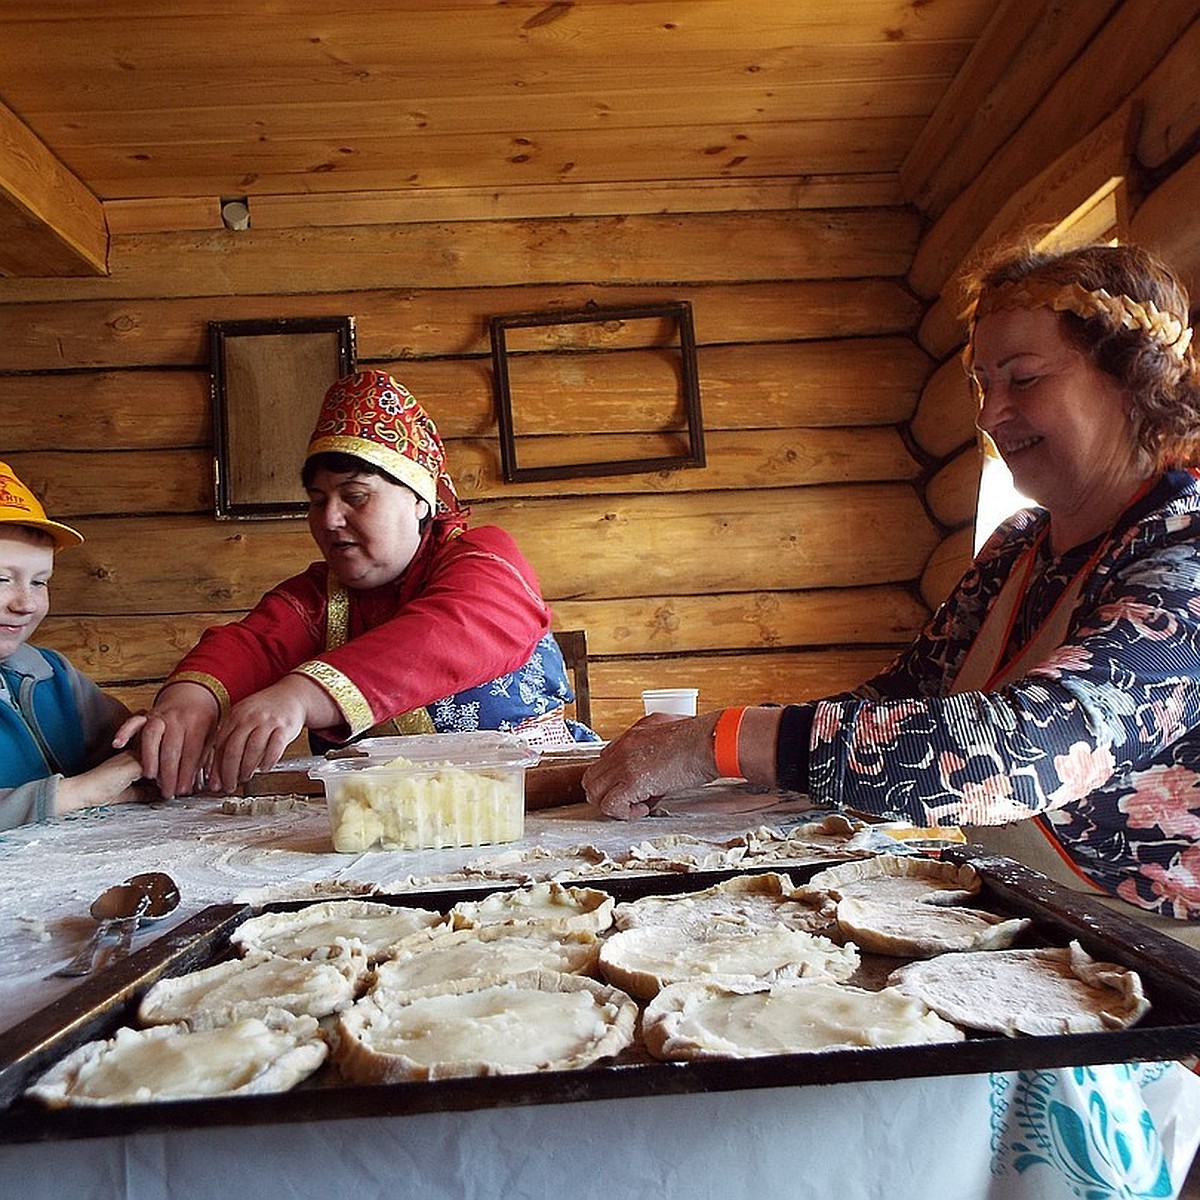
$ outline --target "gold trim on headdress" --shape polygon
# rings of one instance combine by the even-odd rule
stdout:
[[[407,486],[426,502],[433,513],[437,502],[437,481],[421,466],[411,459],[376,442],[353,436],[339,435],[319,437],[313,440],[306,451],[306,458],[325,452],[335,452],[353,455],[387,471],[391,476]]]
[[[1140,302],[1123,295],[1113,296],[1104,289],[1089,291],[1076,282],[1063,284],[1027,277],[987,288],[981,293],[972,315],[972,325],[985,315],[999,311],[1047,307],[1056,312],[1069,311],[1084,319],[1101,317],[1114,327],[1139,330],[1182,362],[1191,342],[1193,330],[1175,314],[1159,309],[1152,301]]]

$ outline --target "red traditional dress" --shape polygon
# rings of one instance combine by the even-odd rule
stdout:
[[[549,631],[551,615],[533,571],[510,536],[499,527],[464,528],[438,520],[426,534],[411,564],[397,581],[369,590],[346,589],[321,561],[271,590],[243,620],[209,629],[169,678],[200,683],[212,692],[223,710],[293,671],[309,676],[335,700],[345,720],[335,728],[318,732],[327,740],[343,741],[388,722],[383,732],[437,732],[479,728],[515,730],[561,720],[564,703],[571,699],[565,668]],[[581,728],[575,737],[595,736]]]

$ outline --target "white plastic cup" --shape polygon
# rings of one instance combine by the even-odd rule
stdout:
[[[659,712],[685,716],[695,716],[697,710],[698,688],[660,688],[643,690],[641,694],[645,713]]]

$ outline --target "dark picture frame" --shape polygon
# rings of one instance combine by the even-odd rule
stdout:
[[[503,477],[507,483],[615,475],[706,466],[695,336],[690,302],[676,301],[636,306],[588,307],[581,310],[531,312],[492,317],[489,322],[495,399]],[[511,382],[510,361],[528,355],[561,355],[579,353],[575,350],[548,349],[513,351],[509,348],[509,330],[590,323],[605,329],[641,319],[667,320],[673,336],[655,348],[678,353],[677,394],[670,399],[681,405],[686,446],[680,454],[618,459],[595,462],[569,462],[535,466],[522,466],[517,455],[520,436],[515,405],[519,403]]]
[[[324,394],[334,381],[355,369],[355,335],[352,317],[214,321],[208,324],[213,421],[216,516],[221,519],[294,517],[307,511],[298,480],[305,452]]]

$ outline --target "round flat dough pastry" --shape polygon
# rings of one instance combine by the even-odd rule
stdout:
[[[1074,941],[1068,947],[955,953],[907,964],[892,973],[888,983],[921,1000],[946,1019],[964,1027],[1014,1036],[1021,1034],[1048,1035],[1089,1032],[1130,1027],[1150,1008],[1137,973],[1116,965],[1094,960]]]
[[[895,990],[870,991],[820,979],[752,983],[726,980],[696,980],[668,985],[648,1005],[643,1016],[642,1035],[649,1052],[659,1059],[671,1060],[745,1057],[964,1040],[963,1032],[931,1011],[926,1005]]]
[[[343,1076],[352,1083],[381,1083],[580,1068],[620,1052],[632,1041],[638,1006],[626,994],[586,977],[549,972],[528,972],[504,982],[463,981],[445,990],[397,997],[369,995],[339,1018],[334,1057]]]
[[[656,925],[678,926],[697,934],[714,926],[750,929],[780,925],[809,932],[823,932],[830,922],[810,901],[795,899],[796,887],[788,876],[775,873],[764,873],[759,875],[737,876],[705,890],[661,896],[653,895],[616,905],[614,912],[614,926],[620,930]]]
[[[468,979],[506,979],[533,969],[573,974],[589,974],[596,969],[600,943],[592,932],[562,931],[532,924],[494,925],[409,940],[392,959],[376,966],[372,992],[404,993],[433,988]]]
[[[388,956],[394,947],[413,934],[444,923],[443,915],[425,909],[360,900],[347,899],[314,904],[292,911],[269,912],[246,920],[232,933],[231,942],[244,954],[261,953],[301,959],[336,960],[348,957],[363,957],[372,962]]]
[[[87,1043],[63,1058],[26,1091],[29,1096],[51,1107],[104,1106],[270,1093],[288,1090],[317,1070],[328,1053],[315,1018],[291,1018],[279,1013],[269,1022],[253,1018],[199,1033],[182,1026],[157,1026],[142,1030],[121,1027],[111,1039]]]
[[[500,923],[532,923],[543,924],[566,930],[578,930],[600,933],[611,925],[614,900],[608,893],[594,889],[565,886],[553,881],[545,881],[510,891],[497,891],[478,901],[463,901],[451,908],[450,915],[455,929],[471,928]]]
[[[330,963],[262,955],[222,962],[181,976],[158,980],[145,994],[138,1009],[138,1021],[144,1025],[185,1024],[194,1030],[210,1029],[252,1017],[265,1017],[271,1009],[281,1009],[296,1016],[308,1015],[319,1019],[350,1006],[357,993],[358,972],[349,973]]]
[[[812,894],[815,900],[823,896],[834,902],[848,898],[870,899],[883,903],[920,903],[954,905],[966,903],[980,893],[981,881],[974,868],[919,856],[883,854],[831,867],[814,874],[798,891]]]
[[[895,903],[849,897],[838,901],[835,912],[837,924],[843,936],[854,941],[861,951],[898,957],[923,958],[956,951],[991,950],[1010,947],[1016,939],[1031,923],[1028,918],[1007,918],[980,910],[923,903]]]
[[[718,975],[770,981],[819,975],[834,980],[847,979],[859,965],[859,955],[854,945],[841,946],[826,938],[779,926],[762,929],[730,928],[708,936],[694,935],[681,927],[650,926],[614,933],[600,946],[600,972],[610,982],[642,1000],[651,998],[669,983]]]

